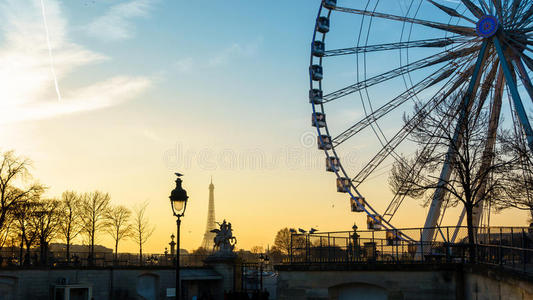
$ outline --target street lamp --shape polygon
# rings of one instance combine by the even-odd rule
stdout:
[[[176,281],[175,296],[177,300],[181,299],[180,279],[180,275],[179,271],[180,267],[180,231],[181,219],[184,215],[188,198],[187,193],[182,187],[182,181],[180,177],[184,175],[179,173],[175,173],[178,177],[175,182],[176,182],[176,187],[169,196],[173,213],[177,218],[177,239],[176,244],[177,248],[176,255]]]
[[[262,252],[259,256],[260,264],[260,291],[263,292],[263,264],[268,262],[270,259],[267,253],[264,254],[264,256]]]
[[[352,225],[353,232],[352,236],[353,242],[353,247],[352,251],[353,251],[352,255],[354,256],[355,260],[359,260],[359,246],[358,241],[359,235],[357,232],[358,228],[356,224],[354,223],[353,227]]]

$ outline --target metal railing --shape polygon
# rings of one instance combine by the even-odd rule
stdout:
[[[311,234],[292,234],[289,256],[284,262],[289,264],[362,263],[459,263],[471,262],[474,257],[476,263],[483,263],[497,265],[533,274],[533,228],[527,227],[485,227],[475,228],[475,253],[471,254],[467,227],[435,227],[436,236],[433,241],[422,241],[422,233],[425,228],[410,228],[394,230],[371,230],[328,232],[319,232]]]
[[[68,260],[65,252],[50,252],[46,258],[41,257],[39,249],[28,252],[24,249],[21,254],[20,249],[8,250],[3,249],[0,253],[0,268],[4,267],[48,267],[52,268],[69,267],[129,267],[148,266],[173,267],[175,264],[175,255],[167,254],[143,254],[141,259],[140,254],[130,253],[120,253],[116,256],[110,252],[95,252],[92,258],[89,252],[71,252]],[[207,257],[204,255],[180,254],[180,265],[187,267],[199,267],[204,265],[203,260]]]

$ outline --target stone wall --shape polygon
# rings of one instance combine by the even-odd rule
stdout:
[[[175,288],[175,270],[171,269],[141,268],[129,269],[99,268],[101,269],[87,269],[21,270],[0,270],[0,299],[4,300],[30,299],[35,300],[46,300],[53,299],[53,287],[62,284],[78,285],[91,288],[93,300],[106,300],[110,299],[117,300],[144,299],[137,296],[142,296],[148,300],[161,300],[166,299],[167,288]],[[221,276],[211,269],[203,268],[196,269],[183,269],[180,273],[183,288],[186,294],[186,299],[190,299],[194,296],[200,297],[202,293],[215,293],[220,287]]]
[[[529,300],[533,299],[533,280],[529,278],[501,270],[482,268],[469,267],[465,268],[464,299],[467,300],[499,300],[503,299],[508,300]]]
[[[319,300],[324,299],[341,300],[348,299],[355,300],[359,299],[370,300],[416,300],[420,299],[443,300],[533,300],[533,279],[520,274],[489,266],[451,265],[365,265],[279,266],[278,292],[278,299],[283,300],[315,299]]]
[[[317,299],[343,299],[342,294],[346,294],[348,290],[355,290],[359,288],[375,290],[376,299],[380,299],[379,295],[386,294],[388,300],[418,299],[445,300],[455,299],[456,283],[455,270],[436,271],[418,270],[413,271],[396,269],[369,270],[360,269],[356,270],[314,270],[310,271],[296,270],[280,270],[278,282],[278,300]],[[374,299],[369,294],[360,299]]]

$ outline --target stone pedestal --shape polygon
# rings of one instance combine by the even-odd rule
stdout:
[[[226,255],[219,255],[215,254],[209,256],[205,261],[206,264],[222,276],[223,279],[220,281],[220,285],[214,299],[220,300],[224,299],[224,292],[230,292],[240,289],[240,273],[241,271],[238,265],[239,258],[233,253]]]

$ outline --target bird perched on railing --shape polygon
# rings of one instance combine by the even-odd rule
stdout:
[[[300,233],[305,234],[306,232],[306,231],[300,228],[298,230]]]
[[[298,232],[293,228],[291,228],[289,229],[290,233],[296,234]]]
[[[312,227],[309,231],[310,234],[312,234],[318,231],[317,229],[313,228]]]

